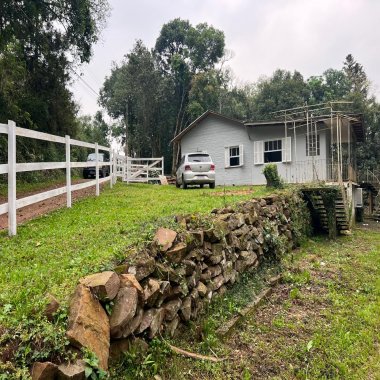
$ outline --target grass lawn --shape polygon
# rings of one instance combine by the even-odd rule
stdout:
[[[237,327],[226,340],[221,341],[214,332],[224,323],[226,315],[237,313],[242,297],[236,296],[243,293],[247,303],[255,290],[259,292],[262,274],[256,275],[256,284],[248,279],[228,292],[222,301],[212,307],[204,318],[192,324],[192,331],[170,343],[190,351],[226,358],[224,362],[218,363],[189,359],[170,354],[163,341],[158,341],[151,345],[149,363],[128,357],[123,367],[115,368],[114,379],[147,378],[157,372],[163,379],[329,379],[380,380],[380,233],[356,230],[352,236],[342,237],[333,242],[319,236],[311,239],[281,263],[284,274],[283,282],[277,286],[267,301],[241,323]],[[251,291],[250,297],[246,289]]]
[[[145,185],[128,185],[119,182],[113,189],[105,189],[98,198],[92,197],[76,202],[71,209],[62,209],[28,222],[18,228],[18,236],[9,239],[5,231],[0,234],[0,325],[16,324],[20,317],[38,313],[44,300],[44,295],[49,292],[65,303],[81,276],[111,267],[114,261],[123,257],[127,246],[150,237],[155,229],[155,225],[160,219],[178,214],[210,212],[214,208],[233,203],[240,200],[264,195],[267,191],[264,187],[254,187],[251,192],[233,196],[227,192],[225,196],[220,196],[224,189],[190,189],[185,191],[171,186]],[[233,187],[226,190],[247,190],[252,188]]]

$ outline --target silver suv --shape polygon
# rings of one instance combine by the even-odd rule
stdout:
[[[215,165],[208,153],[196,152],[198,153],[188,153],[183,155],[176,173],[176,185],[178,189],[181,185],[183,189],[186,189],[188,185],[194,185],[198,184],[202,188],[204,184],[208,184],[210,188],[215,188]]]

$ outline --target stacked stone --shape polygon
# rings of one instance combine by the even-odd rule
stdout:
[[[217,295],[225,293],[228,285],[234,284],[242,273],[255,270],[265,251],[263,220],[269,220],[276,223],[279,235],[285,235],[291,247],[292,233],[286,201],[276,196],[239,203],[235,209],[228,207],[213,211],[210,218],[199,220],[191,216],[185,217],[177,217],[180,233],[164,228],[158,228],[153,241],[142,250],[128,256],[126,262],[111,271],[94,274],[81,279],[71,302],[67,335],[72,345],[79,348],[86,347],[97,355],[100,367],[106,370],[108,366],[109,353],[117,351],[115,347],[127,347],[122,342],[132,337],[141,336],[151,339],[161,332],[172,336],[180,324],[196,319],[205,304]],[[106,305],[112,305],[112,310],[109,316],[106,311]],[[61,378],[71,378],[63,376],[61,367]]]

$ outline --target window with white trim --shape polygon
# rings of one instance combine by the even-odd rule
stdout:
[[[226,168],[231,167],[237,167],[242,166],[244,163],[243,157],[244,159],[243,150],[243,145],[236,145],[238,146],[233,146],[225,147],[225,166]]]
[[[291,145],[291,137],[287,137],[279,139],[274,140],[258,141],[254,141],[253,149],[254,151],[254,165],[261,165],[265,163],[276,162],[281,162],[286,163],[291,162],[292,149]]]
[[[265,141],[264,144],[264,163],[281,162],[282,162],[282,140],[280,139],[278,140],[273,140]]]
[[[320,135],[318,134],[311,134],[313,135],[306,136],[306,156],[319,156],[320,154]]]

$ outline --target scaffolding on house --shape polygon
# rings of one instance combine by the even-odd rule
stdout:
[[[297,164],[286,170],[293,171],[289,178],[294,178],[293,182],[302,182],[302,175],[307,175],[311,169],[312,173],[312,179],[315,183],[321,181],[335,183],[342,185],[347,181],[357,182],[356,173],[357,169],[355,149],[351,148],[356,142],[356,135],[360,132],[358,126],[362,124],[360,116],[349,111],[349,107],[352,106],[352,102],[346,101],[336,101],[311,105],[305,104],[304,106],[280,110],[272,113],[276,119],[281,120],[284,124],[285,143],[287,137],[293,135],[295,149],[294,152],[295,155],[294,160]],[[306,126],[306,155],[312,158],[303,165],[297,158],[297,130]],[[321,159],[317,158],[319,146],[318,134],[324,130],[329,131],[329,153],[328,157],[325,161],[325,165],[321,165]],[[322,174],[321,167],[326,167]],[[288,149],[285,145],[285,151]]]

